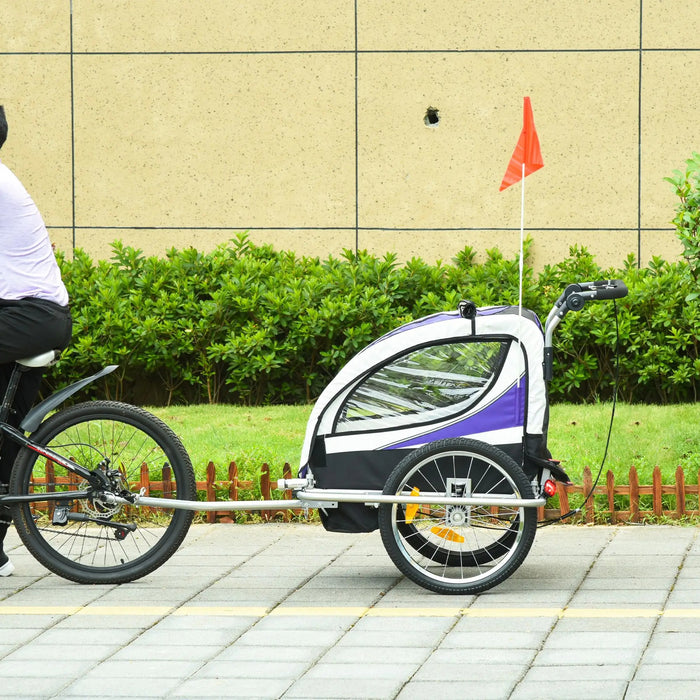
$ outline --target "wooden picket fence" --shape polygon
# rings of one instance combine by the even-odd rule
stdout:
[[[228,466],[228,480],[216,480],[216,467],[210,460],[206,469],[206,480],[196,482],[198,492],[204,491],[205,500],[211,502],[219,500],[241,501],[245,500],[291,500],[293,496],[290,490],[283,491],[281,496],[272,494],[273,489],[269,465],[265,462],[261,468],[259,484],[260,492],[260,499],[251,495],[254,485],[253,480],[240,480],[238,476],[238,468],[234,460]],[[293,515],[300,515],[304,509],[290,509],[272,509],[256,511],[265,522],[277,518],[286,522],[290,521]],[[222,522],[234,522],[233,511],[204,511],[207,523]],[[284,463],[282,477],[287,479],[292,478],[290,463]],[[246,499],[246,495],[251,496]]]
[[[654,467],[651,485],[640,485],[636,467],[630,467],[628,484],[616,484],[611,470],[594,488],[591,468],[584,468],[582,483],[569,485],[557,483],[557,493],[545,506],[538,509],[538,520],[554,520],[571,511],[572,505],[582,510],[569,522],[602,523],[639,522],[647,518],[663,518],[676,519],[700,517],[700,494],[698,483],[686,484],[684,470],[680,466],[676,468],[674,484],[662,484],[661,469]],[[290,490],[275,493],[269,465],[265,463],[261,466],[258,496],[253,480],[240,480],[236,463],[232,461],[228,466],[227,480],[217,480],[215,464],[209,462],[206,469],[206,480],[196,482],[198,495],[204,501],[291,500],[293,496]],[[162,492],[167,498],[174,487],[168,466],[159,480],[151,480],[147,466],[143,464],[139,482],[131,485],[137,488],[144,488],[147,495],[151,490]],[[256,512],[263,521],[280,519],[286,522],[303,514],[304,509],[272,508]],[[200,511],[207,522],[234,522],[234,511]],[[46,480],[51,483],[63,483],[63,479],[54,477],[52,463],[47,461]],[[291,466],[286,462],[283,467],[283,478],[292,478]],[[581,502],[583,495],[592,493],[585,503]],[[571,504],[571,495],[578,495]],[[250,514],[250,510],[237,512]],[[700,484],[700,471],[697,478]]]
[[[696,484],[686,484],[684,471],[681,466],[676,467],[674,484],[662,484],[661,470],[657,465],[652,472],[652,485],[640,485],[637,470],[633,465],[629,471],[628,485],[616,484],[613,473],[609,470],[605,476],[604,483],[598,483],[583,507],[581,520],[587,523],[602,522],[639,522],[648,517],[676,519],[700,516],[699,493],[700,473]],[[560,507],[555,508],[539,508],[540,519],[555,519],[570,510],[569,494],[589,494],[594,485],[591,471],[587,466],[583,472],[582,484],[568,486],[558,483],[556,488]]]
[[[676,468],[674,484],[662,484],[661,469],[655,466],[651,485],[640,485],[637,471],[634,466],[629,469],[629,484],[616,484],[613,473],[609,471],[597,484],[591,497],[582,505],[579,497],[575,507],[582,507],[581,513],[572,520],[585,523],[604,522],[614,523],[629,522],[639,522],[648,517],[676,519],[700,516],[699,493],[698,484],[686,484],[684,472],[680,466]],[[244,499],[253,489],[253,480],[239,480],[236,462],[230,462],[227,481],[216,480],[216,468],[210,461],[206,470],[206,481],[197,482],[197,491],[203,491],[207,501]],[[571,511],[570,494],[589,494],[594,485],[590,468],[586,467],[583,472],[582,484],[568,485],[557,483],[557,498],[553,497],[547,505],[538,509],[538,520],[554,520]],[[262,464],[259,486],[262,500],[292,499],[291,491],[285,491],[282,496],[272,494],[269,464]],[[267,521],[277,518],[287,521],[304,511],[288,509],[259,511],[261,518]],[[231,511],[205,511],[206,522],[231,522],[233,518]],[[284,478],[291,478],[291,466],[286,462],[282,470]]]

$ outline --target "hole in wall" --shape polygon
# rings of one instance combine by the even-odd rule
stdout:
[[[439,110],[432,107],[428,107],[424,118],[424,122],[426,126],[431,127],[437,127],[440,119],[438,114]]]

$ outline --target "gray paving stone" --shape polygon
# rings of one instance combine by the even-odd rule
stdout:
[[[568,607],[591,606],[632,606],[661,608],[668,596],[668,588],[653,589],[648,587],[631,589],[603,590],[599,588],[595,589],[583,589],[576,592],[570,602]]]
[[[647,646],[649,638],[649,631],[632,632],[615,630],[613,634],[602,634],[603,630],[579,630],[573,631],[563,629],[558,625],[547,638],[544,649],[553,651],[564,650],[574,650],[595,649],[604,651],[609,654],[610,650],[627,649],[637,649],[641,651]],[[611,628],[608,621],[608,630]]]
[[[292,631],[303,629],[307,631],[314,630],[338,630],[343,631],[349,629],[358,619],[358,615],[349,613],[345,615],[340,614],[319,616],[301,615],[278,615],[265,617],[256,623],[256,630],[269,632],[278,631]]]
[[[532,666],[523,680],[529,683],[544,682],[555,678],[559,682],[572,683],[576,684],[583,680],[589,679],[599,681],[609,681],[613,680],[628,681],[635,673],[635,664],[612,664],[598,665],[593,667],[578,663],[565,666]]]
[[[667,632],[672,633],[694,633],[700,631],[700,618],[696,617],[680,617],[663,615],[658,621],[658,623],[654,631],[655,634]]]
[[[104,698],[144,698],[148,697],[161,698],[166,696],[180,685],[181,681],[180,677],[133,677],[134,681],[126,682],[122,679],[101,680],[99,675],[87,674],[64,689],[60,697],[67,696],[73,697]],[[96,688],[100,689],[97,693]]]
[[[620,644],[619,648],[609,648],[585,647],[562,649],[563,648],[554,649],[547,646],[537,655],[532,663],[533,667],[542,666],[555,666],[559,667],[566,666],[587,665],[599,667],[611,664],[635,665],[643,654],[643,648],[625,648]]]
[[[503,631],[483,632],[478,634],[463,632],[451,632],[444,640],[441,645],[442,648],[454,648],[458,649],[469,648],[510,649],[514,648],[527,649],[539,649],[547,633],[531,632],[518,632],[505,630]]]
[[[457,651],[453,649],[439,648],[430,653],[429,658],[425,658],[427,663],[435,664],[440,663],[450,664],[455,662],[456,654],[458,654],[459,662],[473,665],[480,664],[487,665],[495,663],[509,665],[529,665],[537,654],[536,650],[530,649],[501,649],[496,652],[492,649],[485,649],[473,648]]]
[[[349,663],[328,663],[322,658],[305,674],[304,679],[349,680],[353,682],[362,682],[369,679],[384,681],[392,680],[401,681],[411,677],[418,667],[418,663],[410,663],[400,660],[396,660],[392,663],[368,663],[360,665]]]
[[[283,698],[303,698],[344,699],[355,698],[359,700],[365,699],[370,700],[392,698],[396,695],[403,684],[399,681],[375,679],[353,679],[352,683],[338,681],[334,679],[316,678],[310,678],[304,677],[295,683],[284,693]]]
[[[444,633],[455,625],[457,617],[411,615],[394,617],[368,615],[359,619],[353,628],[353,633],[364,632],[378,632],[383,634],[386,641],[387,637],[402,639],[402,633],[426,635],[425,634]]]
[[[286,679],[293,681],[302,675],[309,666],[309,662],[274,659],[260,659],[259,655],[257,660],[249,660],[244,663],[239,663],[228,660],[218,659],[207,663],[191,676],[191,680],[197,680],[210,678],[255,679],[263,678],[268,679]]]
[[[94,659],[80,659],[77,653],[68,658],[64,657],[59,663],[51,663],[50,674],[47,674],[47,666],[39,659],[14,659],[8,656],[0,662],[0,687],[4,685],[4,678],[24,677],[29,685],[41,680],[48,675],[69,679],[80,676],[96,664]]]
[[[528,669],[528,663],[512,664],[503,663],[499,655],[495,654],[489,663],[473,663],[467,649],[459,653],[454,653],[451,661],[434,662],[430,657],[414,675],[412,679],[416,681],[452,681],[477,680],[488,682],[508,681],[513,685],[521,678]]]
[[[671,665],[676,664],[695,666],[697,671],[700,660],[700,647],[684,646],[680,647],[668,647],[652,646],[647,649],[642,658],[642,665],[667,664]]]
[[[68,616],[66,612],[52,615],[23,614],[13,615],[3,614],[0,619],[0,623],[2,630],[17,629],[29,630],[34,629],[38,632],[52,626]]]
[[[204,627],[200,629],[184,628],[174,628],[167,624],[171,617],[158,626],[145,631],[139,638],[141,643],[149,645],[159,645],[169,647],[182,646],[189,647],[206,646],[215,646],[224,647],[234,642],[248,627],[243,628],[219,629],[208,629]]]
[[[635,680],[700,680],[700,660],[697,658],[695,663],[684,663],[680,662],[672,663],[642,663],[637,671],[635,676]]]
[[[171,697],[182,697],[191,700],[197,698],[257,698],[261,700],[280,698],[290,683],[287,679],[236,679],[234,683],[230,678],[202,679],[188,680],[182,683],[171,693]]]
[[[384,646],[379,655],[376,648],[370,647],[336,646],[323,653],[322,662],[329,664],[357,664],[363,666],[369,663],[377,663],[392,664],[399,660],[403,663],[410,664],[419,664],[438,653],[433,651],[428,647],[402,646]]]
[[[403,645],[409,638],[412,645],[418,648],[427,648],[432,649],[442,638],[442,632],[434,630],[430,633],[402,635],[398,635],[395,631],[391,632],[357,629],[353,629],[338,640],[337,644],[341,647],[370,647],[376,649],[380,649],[397,641],[397,636]]]
[[[696,649],[700,651],[700,621],[696,621],[696,630],[680,632],[676,631],[656,631],[650,641],[648,647],[650,650],[655,649]]]
[[[565,617],[558,620],[553,633],[564,633],[574,635],[586,632],[592,632],[609,633],[611,626],[611,619],[607,617]],[[660,620],[655,616],[648,617],[625,617],[615,618],[614,623],[616,632],[645,632],[650,634]],[[598,638],[605,638],[606,634],[601,634]]]
[[[625,700],[658,700],[661,698],[672,698],[675,700],[690,700],[698,697],[698,685],[697,680],[672,680],[668,679],[660,680],[640,680],[634,679],[630,683],[624,696]]]
[[[221,651],[221,647],[217,645],[198,645],[194,644],[178,645],[171,645],[147,643],[142,643],[139,638],[130,644],[115,651],[110,656],[111,660],[120,662],[129,661],[141,661],[146,658],[151,661],[162,660],[173,662],[207,661],[215,656]]]
[[[578,679],[574,681],[567,680],[565,686],[560,682],[553,669],[552,675],[548,682],[526,680],[520,683],[509,696],[509,700],[561,700],[562,696],[569,700],[620,700],[628,700],[629,696],[626,692],[628,685],[626,680],[592,680]],[[679,697],[673,696],[656,695],[654,700],[658,700],[664,697]]]
[[[291,631],[284,630],[274,631],[268,631],[253,629],[243,634],[236,643],[242,645],[273,647],[285,647],[295,645],[301,646],[333,645],[343,634],[342,630],[324,631],[307,631],[303,630]]]
[[[426,700],[426,698],[477,698],[481,700],[502,700],[509,697],[513,684],[508,678],[495,681],[472,681],[468,680],[452,681],[420,681],[412,680],[403,687],[398,695],[396,700]]]
[[[222,649],[214,660],[241,663],[260,660],[261,656],[269,660],[300,661],[310,663],[322,657],[328,648],[325,644],[286,647],[282,649],[278,648],[262,649],[257,646],[248,646],[232,645]]]
[[[4,698],[40,698],[43,700],[48,697],[52,697],[66,686],[69,682],[68,677],[58,676],[32,678],[30,683],[25,676],[18,676],[14,677],[6,676],[2,678],[2,694]]]

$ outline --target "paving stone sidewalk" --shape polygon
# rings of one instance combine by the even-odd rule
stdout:
[[[508,581],[481,596],[441,596],[421,589],[401,576],[384,552],[379,535],[340,535],[309,524],[222,525],[195,525],[178,553],[162,568],[142,580],[122,586],[79,586],[48,573],[23,549],[13,529],[7,537],[16,575],[0,579],[0,694],[4,700],[12,698],[388,698],[403,700],[456,697],[488,699],[606,698],[627,700],[696,697],[700,670],[700,542],[696,528],[663,526],[554,526],[541,529],[524,564]]]

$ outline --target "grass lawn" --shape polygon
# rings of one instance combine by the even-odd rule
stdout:
[[[182,439],[191,456],[199,480],[203,478],[207,463],[212,460],[217,466],[217,478],[226,479],[229,462],[236,461],[242,478],[255,479],[263,462],[269,463],[274,479],[281,475],[283,463],[289,462],[295,475],[311,406],[277,406],[253,408],[223,405],[203,405],[149,409],[168,423]],[[660,465],[665,483],[673,483],[676,466],[683,465],[687,483],[697,483],[700,466],[700,432],[697,428],[700,406],[694,404],[671,406],[617,405],[606,469],[613,471],[617,483],[628,483],[629,466],[637,467],[641,484],[651,484],[654,465]],[[574,482],[581,483],[582,468],[589,466],[595,476],[603,456],[611,411],[611,404],[575,405],[558,404],[550,408],[549,446],[554,458],[558,459]]]
[[[289,462],[294,477],[298,466],[307,422],[312,406],[272,406],[252,408],[226,405],[199,405],[185,407],[147,408],[162,419],[179,435],[191,457],[198,479],[204,479],[206,466],[210,460],[217,466],[217,479],[227,479],[229,462],[234,461],[238,464],[240,479],[255,479],[263,463],[268,463],[274,478],[281,477],[284,463]]]

